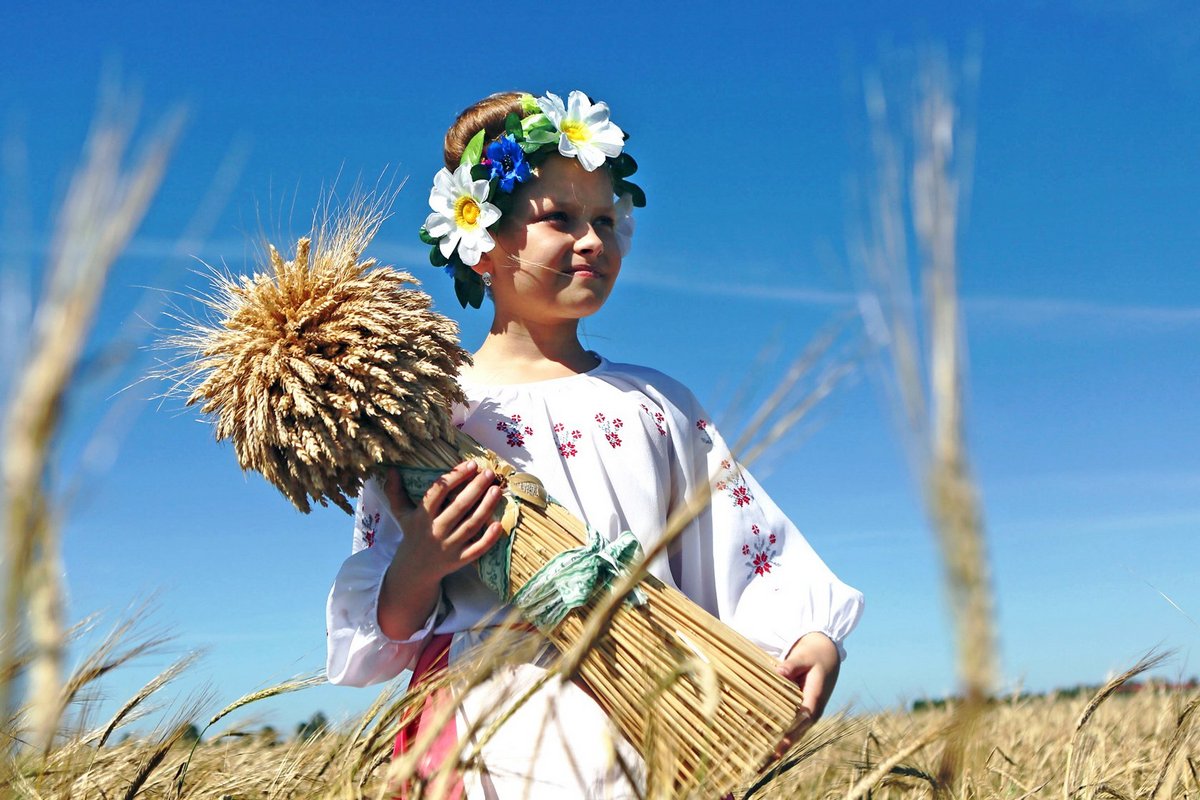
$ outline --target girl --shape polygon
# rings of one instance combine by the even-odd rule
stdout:
[[[611,362],[581,346],[578,321],[600,310],[613,288],[632,233],[631,205],[645,203],[641,191],[627,179],[637,166],[623,151],[624,133],[608,119],[608,107],[574,91],[565,104],[552,93],[538,99],[518,93],[494,94],[465,110],[445,135],[445,169],[437,175],[423,236],[453,273],[461,301],[476,304],[486,284],[495,307],[491,329],[460,381],[469,402],[455,411],[455,422],[479,442],[543,481],[548,494],[609,539],[631,530],[647,550],[662,533],[669,515],[693,493],[713,486],[711,504],[651,566],[649,571],[780,659],[779,671],[803,689],[802,724],[819,718],[836,683],[845,638],[861,615],[862,595],[838,580],[730,452],[690,390],[655,369]],[[328,677],[334,683],[365,685],[451,661],[484,635],[480,622],[494,617],[496,600],[471,566],[503,532],[491,518],[501,495],[493,475],[467,462],[448,473],[415,505],[406,498],[396,474],[364,485],[355,524],[354,551],[336,578],[328,603]],[[636,796],[629,775],[614,763],[613,747],[628,765],[638,759],[585,692],[569,682],[540,689],[482,749],[483,770],[464,776],[469,797],[583,797]],[[458,701],[457,730],[465,731],[493,711],[495,697],[530,686],[543,670],[538,663],[506,667]]]

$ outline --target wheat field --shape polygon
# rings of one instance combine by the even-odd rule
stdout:
[[[855,249],[879,301],[876,308],[889,334],[887,352],[934,535],[938,540],[955,622],[962,700],[876,714],[843,714],[822,720],[782,758],[780,772],[739,793],[739,797],[890,798],[1200,798],[1200,738],[1196,723],[1200,688],[1136,682],[1163,659],[1150,656],[1106,684],[1081,693],[1007,697],[995,695],[995,637],[984,523],[962,434],[963,385],[954,250],[959,183],[945,133],[954,105],[937,68],[924,75],[922,100],[913,107],[915,166],[923,192],[906,203],[904,189],[882,181],[872,187],[871,231],[915,230],[923,268],[915,279],[894,256],[910,246],[866,235]],[[5,624],[0,652],[0,798],[331,798],[390,797],[405,776],[389,760],[399,718],[419,699],[386,691],[364,715],[334,729],[316,729],[281,742],[267,732],[223,727],[227,714],[284,692],[300,691],[320,678],[301,679],[233,700],[213,715],[208,697],[186,704],[171,721],[148,733],[137,725],[147,709],[163,701],[176,677],[192,665],[187,657],[168,668],[100,725],[76,715],[78,698],[155,647],[153,641],[131,639],[132,621],[68,675],[63,664],[71,632],[63,617],[57,530],[41,511],[50,502],[45,481],[61,398],[67,393],[108,269],[137,226],[164,171],[175,129],[147,148],[149,155],[124,172],[118,168],[129,131],[125,122],[99,122],[57,229],[63,257],[44,301],[52,335],[35,340],[7,410],[4,455]],[[881,177],[895,174],[895,146],[879,119],[875,153]],[[915,322],[888,311],[914,308],[914,283],[932,300],[925,319]],[[911,227],[896,222],[910,213],[917,218]],[[439,796],[418,786],[417,796]]]
[[[784,760],[796,764],[748,796],[767,798],[1118,798],[1200,798],[1200,756],[1197,752],[1194,719],[1200,700],[1200,688],[1133,682],[1129,672],[1093,692],[995,699],[984,711],[970,740],[963,772],[949,782],[938,776],[939,765],[953,741],[957,711],[953,703],[863,716],[837,716],[821,722]],[[231,729],[207,734],[197,743],[185,734],[186,722],[130,738],[102,737],[107,725],[65,736],[45,755],[27,751],[9,756],[0,770],[4,798],[348,798],[389,796],[388,769],[395,718],[407,701],[385,693],[375,707],[346,725],[280,741],[268,730]],[[251,696],[260,700],[297,687],[286,684]],[[139,702],[153,702],[151,693]]]

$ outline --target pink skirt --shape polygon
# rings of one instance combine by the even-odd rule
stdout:
[[[393,758],[409,752],[438,716],[438,711],[453,701],[449,689],[443,688],[432,693],[419,710],[404,719],[395,743]],[[450,650],[453,634],[433,634],[418,657],[410,684],[410,691],[443,673],[448,667]],[[454,750],[458,740],[453,713],[437,733],[432,745],[421,757],[417,765],[416,774],[424,782],[431,780]],[[464,795],[462,776],[455,770],[448,774],[452,783],[442,796],[449,800],[461,800]],[[401,787],[398,799],[405,800],[413,795],[410,781]]]

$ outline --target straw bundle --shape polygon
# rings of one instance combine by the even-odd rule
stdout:
[[[191,355],[182,384],[196,384],[186,403],[202,403],[201,413],[215,417],[217,440],[231,439],[241,469],[260,472],[302,512],[310,512],[309,500],[354,512],[347,498],[355,496],[363,478],[384,463],[402,463],[416,442],[446,437],[453,428],[445,409],[464,398],[456,380],[457,368],[470,358],[457,341],[457,325],[430,310],[430,296],[403,288],[418,281],[394,269],[373,269],[375,259],[360,260],[383,214],[364,206],[298,241],[294,258],[286,261],[269,245],[270,271],[238,279],[215,273],[215,292],[204,301],[221,320],[214,324],[196,323],[169,343]]]
[[[238,281],[226,277],[211,306],[224,317],[214,326],[195,325],[185,338],[195,354],[193,375],[200,380],[188,399],[217,417],[217,439],[232,438],[241,467],[259,471],[305,512],[310,500],[346,507],[359,482],[387,463],[443,472],[468,457],[493,467],[506,489],[504,523],[509,535],[480,564],[507,547],[504,587],[486,579],[506,603],[557,555],[588,543],[586,527],[561,507],[528,490],[537,480],[521,474],[449,424],[449,408],[460,397],[454,376],[467,357],[457,344],[453,323],[431,312],[427,295],[405,287],[411,277],[359,258],[375,227],[352,214],[317,238],[315,254],[308,239],[300,239],[294,260],[285,261],[271,248],[272,273]],[[651,765],[668,765],[667,792],[682,796],[702,786],[706,794],[722,795],[753,779],[793,723],[801,698],[798,688],[775,673],[773,659],[672,588],[649,576],[639,584],[640,605],[622,604],[577,670],[605,711]],[[602,592],[542,630],[563,653],[580,641],[589,612],[602,598]]]

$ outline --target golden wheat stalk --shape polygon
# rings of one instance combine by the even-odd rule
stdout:
[[[178,769],[175,781],[175,796],[182,796],[184,782],[193,756],[204,735],[211,726],[226,716],[243,707],[268,698],[301,690],[326,683],[324,674],[296,678],[246,694],[230,703],[212,716],[200,731],[189,752],[188,756]]]
[[[1100,706],[1107,700],[1122,686],[1135,677],[1162,664],[1169,654],[1150,652],[1128,669],[1107,681],[1091,698],[1075,723],[1073,732],[1067,748],[1063,778],[1063,800],[1071,800],[1080,787],[1078,754],[1082,747],[1084,730]]]
[[[968,165],[959,109],[954,103],[951,74],[943,60],[930,55],[917,76],[911,122],[913,158],[907,195],[921,266],[920,283],[924,286],[925,318],[921,326],[907,257],[909,220],[905,213],[905,140],[889,131],[888,100],[879,81],[868,82],[867,104],[873,130],[875,173],[866,237],[858,252],[871,287],[867,326],[887,342],[903,434],[907,437],[914,471],[924,490],[926,504],[941,551],[944,579],[956,630],[959,675],[966,701],[959,708],[959,725],[954,729],[936,777],[948,786],[962,773],[964,753],[994,685],[996,665],[993,607],[982,506],[972,478],[966,449],[962,407],[965,390],[962,332],[956,285],[958,220]],[[927,353],[919,350],[923,337],[928,341]]]
[[[136,711],[147,700],[193,665],[200,657],[200,653],[192,652],[181,657],[149,681],[136,693],[123,704],[104,727],[94,731],[84,739],[85,744],[94,741],[96,749],[103,748],[111,735],[120,726],[134,720]]]
[[[30,354],[19,374],[4,424],[3,483],[6,580],[3,614],[4,630],[15,634],[0,639],[0,713],[7,713],[10,703],[9,667],[20,633],[27,630],[34,646],[28,684],[35,739],[43,749],[49,747],[59,720],[63,638],[61,572],[57,526],[46,485],[48,460],[65,400],[111,266],[139,224],[161,180],[183,117],[178,114],[170,117],[130,169],[122,166],[131,130],[132,117],[121,119],[122,109],[110,98],[89,136],[84,161],[72,180],[55,226],[44,291],[36,310]]]

